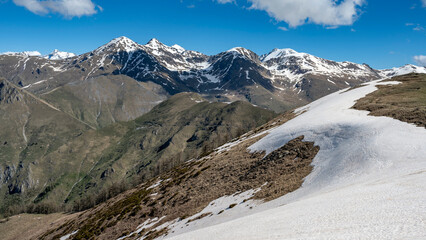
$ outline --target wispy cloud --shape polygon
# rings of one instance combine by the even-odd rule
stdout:
[[[421,26],[419,25],[414,28],[412,29],[415,31],[422,31],[425,29]]]
[[[336,26],[351,25],[358,19],[360,12],[360,7],[364,6],[365,0],[344,0],[339,3],[334,0],[318,0],[314,1],[310,0],[247,0],[252,3],[251,9],[265,10],[270,16],[278,21],[283,21],[289,24],[290,27],[296,27],[308,23],[312,23],[327,26]]]
[[[419,56],[414,56],[414,61],[418,64],[422,66],[426,67],[426,55],[417,55]]]
[[[222,4],[231,3],[235,3],[235,0],[216,0],[217,2]]]
[[[89,16],[97,13],[97,8],[102,11],[102,8],[93,3],[91,0],[12,0],[16,5],[24,7],[30,11],[36,14],[41,15],[45,15],[51,13],[56,13],[68,18],[85,16]]]
[[[285,31],[289,31],[290,30],[286,27],[278,27],[279,30]]]
[[[423,31],[426,29],[421,25],[419,24],[409,23],[404,24],[408,27],[413,27],[412,29],[415,31]]]
[[[422,0],[422,3],[423,7],[426,7],[426,0]]]

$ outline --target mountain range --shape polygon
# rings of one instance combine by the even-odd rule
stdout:
[[[255,105],[278,112],[282,112],[307,103],[340,89],[351,87],[370,80],[412,72],[426,72],[425,68],[412,65],[386,70],[375,70],[367,65],[348,62],[337,62],[320,58],[306,53],[300,53],[290,49],[274,49],[270,53],[259,56],[250,50],[239,47],[211,56],[185,49],[177,45],[168,46],[153,38],[144,46],[124,37],[119,37],[90,52],[76,56],[54,52],[49,58],[35,57],[31,54],[8,54],[0,55],[0,74],[9,81],[45,99],[58,108],[71,114],[94,127],[101,127],[117,121],[131,120],[147,112],[161,101],[179,92],[197,92],[210,101],[232,102],[238,100],[247,101]],[[138,101],[128,101],[129,93],[123,94],[122,88],[132,89],[131,98],[138,97]],[[73,98],[73,103],[65,103],[66,98]]]

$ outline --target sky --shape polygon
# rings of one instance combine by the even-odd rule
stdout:
[[[211,55],[239,46],[247,48],[260,55],[270,52],[273,48],[291,48],[300,52],[306,52],[327,59],[338,61],[350,61],[358,63],[366,63],[377,69],[396,67],[407,64],[426,65],[426,0],[154,0],[7,0],[0,0],[0,52],[36,50],[46,55],[55,49],[81,54],[92,50],[117,37],[125,36],[141,44],[148,42],[153,37],[168,45],[177,44],[187,49],[198,51]]]

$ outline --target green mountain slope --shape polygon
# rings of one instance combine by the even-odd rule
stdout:
[[[131,122],[119,122],[97,130],[79,120],[71,114],[65,113],[42,100],[4,80],[1,83],[1,112],[0,183],[2,213],[14,213],[30,208],[30,211],[43,212],[56,211],[64,203],[69,207],[77,200],[85,202],[85,206],[77,205],[77,209],[90,206],[111,196],[124,189],[123,185],[131,186],[143,180],[157,175],[187,160],[207,154],[211,150],[251,129],[264,123],[276,115],[272,112],[255,107],[248,103],[236,102],[231,104],[207,102],[196,93],[181,93],[158,105],[148,113]]]
[[[125,179],[135,182],[148,179],[157,175],[188,160],[202,156],[207,154],[224,143],[266,122],[275,116],[273,112],[255,107],[245,102],[235,102],[231,104],[221,103],[208,103],[196,93],[180,93],[155,107],[148,113],[132,122],[125,123],[128,129],[126,133],[117,144],[105,151],[92,171],[76,185],[67,200],[78,198],[81,193],[89,192],[101,194],[101,190],[106,186],[110,186]],[[93,198],[86,201],[94,201]]]
[[[35,191],[42,189],[52,175],[55,169],[67,169],[68,163],[61,158],[46,158],[44,157],[60,149],[64,144],[75,139],[90,128],[85,124],[60,111],[29,93],[18,88],[6,80],[0,80],[0,140],[1,144],[0,149],[0,194],[1,192],[0,204],[3,208],[7,206],[2,200],[9,199],[5,202],[11,202],[16,200],[15,196],[19,195],[21,199],[27,199],[32,197]]]

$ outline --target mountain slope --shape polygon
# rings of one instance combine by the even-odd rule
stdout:
[[[102,185],[127,179],[137,178],[145,181],[190,159],[205,155],[222,144],[267,121],[275,116],[272,112],[254,107],[247,103],[237,102],[231,104],[219,103],[209,103],[195,93],[182,93],[174,96],[155,107],[148,113],[127,124],[128,130],[115,146],[105,151],[92,171],[75,186],[69,196],[68,201],[87,191],[100,192]]]
[[[424,218],[424,201],[426,190],[422,184],[425,180],[426,129],[387,117],[368,116],[368,112],[352,109],[356,101],[379,101],[384,93],[391,91],[402,96],[411,96],[418,93],[416,99],[421,101],[426,80],[426,75],[408,75],[388,81],[374,81],[357,88],[344,90],[329,95],[291,113],[282,115],[263,126],[217,149],[208,156],[192,161],[90,210],[83,212],[66,223],[55,226],[40,237],[46,239],[68,235],[70,239],[95,238],[146,239],[263,239],[268,238],[285,239],[302,238],[307,239],[330,238],[352,239],[356,238],[369,239],[420,238],[426,234],[424,224],[418,220]],[[386,99],[381,104],[392,106],[392,100]]]
[[[100,129],[92,129],[87,125],[45,103],[40,104],[43,108],[23,101],[29,93],[14,87],[4,87],[0,95],[5,103],[3,117],[1,121],[3,129],[1,140],[0,183],[2,207],[1,213],[14,213],[22,211],[50,212],[57,211],[64,206],[82,209],[95,204],[144,179],[148,179],[190,159],[207,153],[216,147],[267,121],[275,116],[273,112],[255,107],[247,103],[237,102],[231,104],[207,102],[195,93],[184,93],[176,95],[155,107],[152,111],[133,121],[116,123]],[[20,103],[24,103],[22,112],[17,111]],[[36,103],[43,101],[37,99]],[[32,113],[31,109],[38,112]],[[9,110],[12,114],[6,114]],[[21,120],[20,116],[26,117]]]
[[[62,60],[51,60],[35,57],[9,56],[0,56],[0,73],[11,82],[44,99],[57,108],[74,116],[94,127],[102,127],[117,121],[128,121],[140,116],[165,99],[169,96],[162,87],[152,83],[138,82],[124,74],[113,74],[114,69],[106,69],[99,65],[104,55],[96,57],[94,54],[89,61],[90,53],[78,57]]]
[[[43,169],[51,169],[62,168],[68,164],[54,159],[43,159],[42,157],[50,152],[59,150],[60,146],[74,139],[80,134],[90,129],[87,125],[72,117],[58,110],[44,101],[23,90],[3,79],[0,79],[0,120],[1,124],[0,138],[2,143],[0,147],[0,200],[2,208],[2,212],[7,208],[8,204],[15,201],[20,202],[15,198],[19,195],[23,199],[27,199],[33,196],[31,189],[42,189],[44,183],[52,176],[50,171],[43,172]]]

